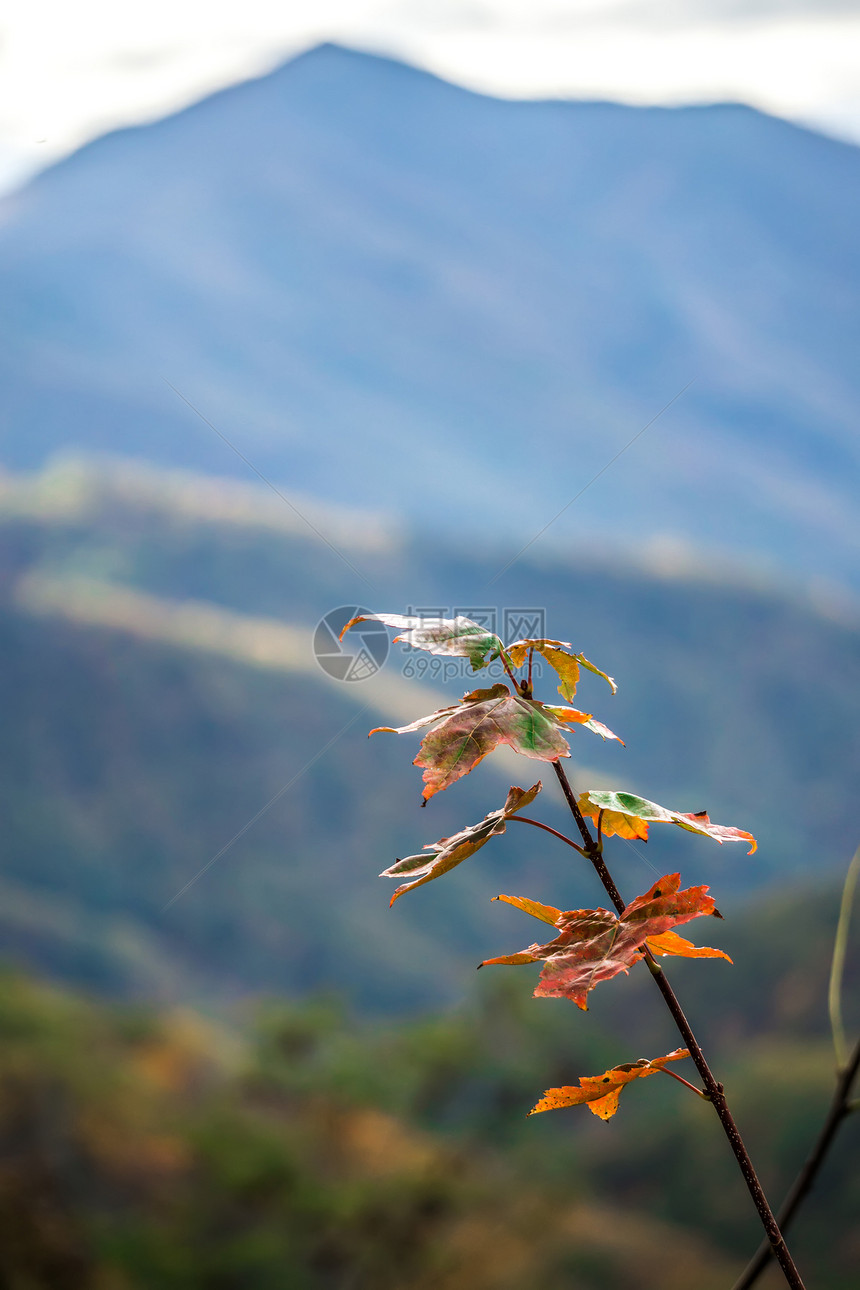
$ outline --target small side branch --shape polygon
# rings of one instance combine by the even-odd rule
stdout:
[[[551,827],[539,821],[519,815],[513,815],[508,818],[508,823],[513,823],[517,822],[527,824],[541,829],[551,834],[562,841],[566,843],[580,854],[586,856],[585,850],[565,835]]]

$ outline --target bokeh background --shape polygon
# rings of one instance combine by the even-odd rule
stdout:
[[[758,853],[680,834],[610,849],[619,885],[632,898],[667,871],[710,886],[725,917],[718,939],[735,963],[673,963],[671,976],[726,1088],[768,1189],[778,1202],[816,1135],[834,1084],[826,989],[842,881],[855,845],[860,697],[860,243],[860,13],[855,3],[459,2],[224,4],[7,3],[0,21],[0,796],[3,824],[0,925],[0,1280],[38,1290],[329,1290],[658,1290],[728,1288],[759,1240],[747,1194],[712,1115],[673,1081],[642,1081],[607,1125],[581,1109],[525,1119],[544,1088],[677,1046],[667,1018],[637,975],[604,985],[585,1015],[565,1001],[532,1001],[532,969],[473,970],[480,959],[519,948],[534,932],[490,897],[511,890],[566,908],[603,904],[603,891],[554,844],[512,829],[455,873],[389,908],[379,870],[500,806],[509,783],[531,784],[536,763],[497,758],[421,810],[416,736],[365,738],[370,726],[403,723],[471,687],[468,673],[428,669],[398,646],[369,679],[343,683],[322,669],[312,647],[318,621],[340,607],[533,615],[619,679],[618,696],[588,676],[581,702],[625,738],[626,747],[576,733],[570,770],[577,788],[615,786],[755,832]],[[850,1290],[858,1267],[857,1125],[848,1122],[790,1241],[811,1286]],[[844,990],[849,1034],[859,1026],[857,949],[849,951]],[[566,826],[549,776],[541,817]]]

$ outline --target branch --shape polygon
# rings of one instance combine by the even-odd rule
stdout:
[[[585,850],[565,835],[551,827],[539,821],[519,815],[511,815],[507,821],[508,823],[519,822],[537,827],[551,834],[566,843],[582,855],[587,857]]]
[[[769,1245],[783,1272],[787,1284],[794,1290],[804,1290],[804,1286],[755,1171],[740,1133],[729,1110],[722,1084],[717,1082],[676,996],[661,967],[646,948],[645,962],[662,995],[704,1084],[707,1096],[714,1106],[760,1217]],[[553,767],[583,840],[584,849],[617,911],[620,915],[626,906],[579,809],[574,792],[561,765],[556,760]]]

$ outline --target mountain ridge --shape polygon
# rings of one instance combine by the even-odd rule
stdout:
[[[239,461],[163,384],[165,377],[264,474],[333,502],[359,501],[435,527],[531,536],[692,380],[694,384],[561,520],[553,544],[588,534],[635,545],[657,533],[733,553],[762,553],[782,566],[858,585],[860,529],[853,500],[860,471],[855,428],[860,392],[852,358],[860,335],[859,264],[851,211],[860,201],[860,149],[743,107],[633,108],[621,105],[489,99],[393,61],[327,45],[154,124],[114,133],[49,170],[1,208],[0,279],[8,299],[3,376],[7,389],[0,453],[12,466],[35,465],[59,447],[131,453],[162,463],[237,475]],[[518,462],[526,444],[532,485],[525,488]]]

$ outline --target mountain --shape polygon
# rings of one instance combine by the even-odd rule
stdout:
[[[396,859],[478,820],[502,804],[509,784],[545,783],[535,813],[561,830],[569,828],[557,788],[545,764],[495,755],[421,811],[416,735],[365,737],[370,727],[406,723],[481,682],[461,662],[392,652],[377,676],[352,684],[332,679],[313,657],[316,624],[326,614],[350,617],[355,578],[327,546],[261,487],[126,466],[67,463],[34,476],[0,478],[0,805],[5,831],[0,883],[0,946],[5,957],[102,993],[167,1001],[224,1003],[250,993],[338,989],[369,1013],[400,1013],[462,996],[478,962],[520,942],[523,916],[489,900],[506,889],[570,909],[603,901],[590,871],[571,864],[562,845],[514,826],[450,876],[388,907],[391,886],[376,876]],[[585,677],[577,697],[626,740],[626,748],[579,729],[571,735],[571,775],[579,790],[608,785],[752,830],[761,843],[756,854],[656,826],[647,845],[612,842],[612,865],[624,893],[642,893],[660,874],[681,870],[685,883],[709,882],[728,921],[754,891],[833,887],[856,846],[856,733],[860,720],[860,624],[773,588],[633,565],[525,559],[510,572],[513,599],[500,606],[543,613],[547,632],[570,640],[620,681],[617,697],[597,677]],[[373,609],[484,606],[494,562],[382,528],[378,521],[314,511],[372,584]],[[554,697],[554,683],[539,675],[539,693]]]
[[[468,92],[394,61],[325,45],[255,81],[226,90],[166,120],[108,135],[48,170],[0,205],[0,379],[3,389],[0,459],[17,468],[39,465],[57,448],[108,450],[215,473],[246,474],[248,469],[167,385],[167,380],[270,480],[333,503],[363,503],[469,542],[504,537],[516,547],[551,519],[682,389],[686,391],[572,507],[544,541],[590,538],[596,550],[641,547],[658,536],[856,585],[860,576],[858,408],[860,150],[735,104],[666,109],[588,103],[499,101]]]

